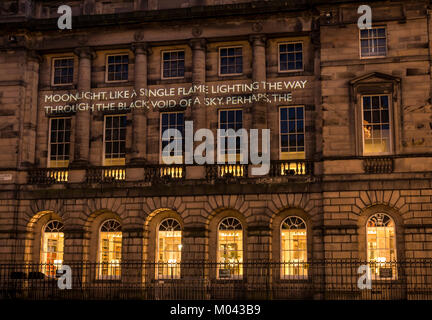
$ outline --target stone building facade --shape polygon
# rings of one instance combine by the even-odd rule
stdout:
[[[58,30],[58,1],[18,0],[2,2],[0,25],[0,262],[41,262],[44,229],[50,221],[61,221],[64,235],[63,263],[100,262],[101,224],[110,219],[121,224],[121,261],[158,261],[158,226],[167,218],[174,218],[181,227],[181,262],[219,261],[219,227],[224,218],[236,218],[241,224],[242,262],[255,261],[280,262],[282,254],[281,225],[289,217],[300,217],[305,224],[306,261],[345,259],[368,260],[367,227],[371,217],[379,213],[390,217],[394,225],[395,248],[392,258],[398,261],[432,258],[432,202],[431,11],[429,1],[367,1],[373,12],[373,31],[362,32],[358,27],[358,4],[352,1],[248,1],[188,0],[159,2],[152,0],[68,1],[73,13],[72,30]],[[164,165],[161,161],[161,139],[162,113],[183,112],[185,120],[193,120],[194,129],[209,128],[215,133],[221,122],[220,110],[242,110],[242,127],[248,130],[271,128],[270,171],[266,176],[251,176],[252,165]],[[145,89],[154,90],[205,85],[209,86],[282,82],[305,81],[304,88],[279,89],[271,86],[254,90],[253,94],[290,94],[292,98],[208,106],[197,104],[186,107],[142,108],[47,113],[47,98],[83,92],[110,92]],[[304,148],[291,157],[281,150],[281,107],[303,107],[303,143]],[[123,156],[107,161],[106,116],[125,116]],[[53,119],[69,118],[68,158],[53,160]],[[183,52],[180,76],[165,75],[164,62],[174,61],[166,52]],[[110,56],[124,57],[120,65],[127,65],[126,75],[119,75],[120,80],[110,80]],[[373,100],[372,107],[380,110],[380,119],[373,127],[365,125],[366,103]],[[241,47],[241,51],[227,51],[233,72],[223,71],[222,50]],[[193,92],[189,98],[228,97],[230,93]],[[371,146],[366,143],[370,129],[381,133],[380,140]],[[128,106],[135,99],[126,99]]]

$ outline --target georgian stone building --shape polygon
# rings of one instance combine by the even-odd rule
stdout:
[[[432,258],[432,132],[431,81],[432,19],[429,1],[367,1],[373,12],[373,29],[360,30],[357,25],[359,4],[354,1],[330,1],[308,0],[289,1],[193,0],[159,1],[151,0],[67,1],[73,10],[72,30],[59,30],[57,9],[64,1],[15,0],[0,3],[0,261],[10,263],[68,264],[86,262],[102,263],[98,276],[119,277],[121,263],[147,261],[165,264],[146,275],[152,278],[194,277],[194,269],[180,270],[177,263],[220,262],[220,266],[206,275],[211,279],[240,279],[246,274],[244,263],[260,261],[287,264],[273,271],[276,279],[307,278],[309,262],[350,259],[381,263]],[[270,129],[270,172],[264,176],[251,175],[252,164],[162,164],[162,131],[171,127],[182,131],[187,120],[193,121],[194,129],[209,128],[215,133],[218,128]],[[196,87],[227,89],[218,93],[196,90],[183,95],[160,97],[171,89]],[[249,93],[226,88],[254,83],[263,84]],[[102,97],[135,90],[149,93],[140,97]],[[152,107],[157,98],[149,92],[158,92],[159,100],[176,100],[170,107]],[[203,100],[224,97],[224,104],[204,105]],[[198,99],[201,103],[183,106],[180,99]],[[123,100],[134,108],[118,107]],[[85,105],[107,105],[92,110]],[[253,100],[259,93],[269,99]],[[386,278],[398,278],[396,270]],[[374,269],[376,277],[387,277]],[[277,82],[291,86],[279,88]]]

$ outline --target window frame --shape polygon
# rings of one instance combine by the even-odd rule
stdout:
[[[40,263],[42,268],[42,272],[51,278],[53,275],[46,274],[52,271],[47,268],[52,268],[56,271],[57,271],[57,267],[55,263],[49,264],[47,258],[48,250],[46,251],[44,250],[46,237],[46,229],[49,224],[53,222],[57,222],[63,225],[59,228],[63,230],[56,232],[48,232],[51,233],[63,234],[63,236],[61,236],[62,240],[62,246],[61,257],[62,257],[60,265],[63,265],[64,261],[64,256],[65,240],[64,235],[65,235],[63,222],[57,219],[50,219],[49,221],[42,226],[42,230],[40,240],[41,240],[40,253]],[[55,252],[58,254],[59,252],[60,251]]]
[[[185,127],[185,111],[165,111],[159,113],[159,162],[160,164],[164,164],[162,157],[162,130],[162,115],[165,114],[177,114],[182,113],[183,115],[183,124]],[[185,136],[183,136],[182,139],[182,149],[181,162],[182,164],[185,156]],[[180,157],[178,156],[170,156],[173,157]]]
[[[244,62],[243,45],[236,45],[232,46],[226,46],[218,47],[218,76],[221,77],[229,77],[243,75],[244,73]],[[224,49],[237,49],[235,48],[240,48],[242,49],[242,53],[241,57],[242,61],[242,72],[240,73],[227,73],[223,74],[221,71],[222,64],[221,63],[221,50]]]
[[[369,258],[370,252],[369,245],[369,236],[368,232],[370,227],[368,227],[369,221],[375,216],[379,214],[383,214],[389,218],[393,225],[393,239],[394,253],[395,261],[391,261],[381,262],[381,263],[386,264],[385,267],[394,270],[394,273],[391,278],[383,277],[379,274],[371,273],[372,280],[382,281],[395,280],[399,280],[398,266],[393,263],[399,263],[400,260],[398,255],[399,253],[398,243],[397,236],[398,232],[395,219],[391,215],[384,211],[377,211],[367,217],[365,225],[366,255],[366,261],[370,271],[373,264],[381,264],[378,262],[374,262]],[[378,226],[374,228],[379,228]]]
[[[105,54],[105,83],[117,83],[128,82],[129,80],[129,70],[130,60],[130,56],[128,52],[123,52],[125,53],[119,52],[121,53],[109,53]],[[124,80],[108,80],[109,69],[108,66],[109,66],[108,61],[109,57],[111,57],[112,56],[128,56],[128,79]]]
[[[361,136],[361,140],[362,156],[368,157],[369,156],[380,156],[393,155],[395,151],[394,152],[393,137],[393,113],[392,94],[388,93],[389,94],[360,94],[360,109],[361,115],[360,122]],[[390,146],[389,152],[383,153],[365,153],[365,149],[364,128],[364,114],[363,97],[368,96],[372,97],[375,96],[381,97],[382,96],[388,96],[389,110],[389,148]]]
[[[216,280],[239,280],[243,279],[244,275],[245,252],[245,229],[241,220],[233,215],[228,215],[222,218],[221,218],[217,225],[216,234],[216,261],[217,265],[216,272]],[[222,222],[229,218],[234,219],[238,221],[241,227],[241,246],[242,260],[239,264],[240,274],[232,275],[228,278],[221,278],[219,274],[219,270],[220,270],[223,263],[221,262],[220,249],[219,247],[220,243],[220,239],[219,233],[223,230],[220,230],[220,225],[221,227]]]
[[[280,277],[281,280],[304,280],[308,279],[309,275],[308,271],[307,266],[309,260],[308,258],[309,252],[308,241],[309,243],[308,234],[308,224],[304,218],[298,215],[292,214],[294,215],[288,215],[282,219],[279,226],[280,244],[280,260],[281,264]],[[303,262],[304,267],[302,268],[306,269],[306,273],[302,275],[294,275],[286,274],[282,272],[282,268],[284,267],[286,262],[283,258],[283,251],[294,251],[292,250],[283,250],[283,245],[282,228],[285,222],[289,218],[296,218],[300,219],[305,226],[305,229],[297,229],[300,230],[304,230],[306,235],[305,244],[305,251],[306,261]]]
[[[362,49],[361,42],[362,38],[361,37],[361,33],[362,29],[359,29],[358,39],[359,49],[358,48],[359,52],[360,59],[370,59],[383,58],[388,57],[388,33],[387,26],[385,25],[377,25],[379,26],[374,26],[370,29],[376,29],[383,28],[385,32],[385,39],[386,43],[385,46],[386,50],[386,54],[385,55],[373,56],[362,56]]]
[[[161,78],[163,80],[168,80],[183,79],[185,78],[186,68],[186,50],[184,49],[172,49],[168,50],[161,50],[161,62],[160,66]],[[183,76],[171,77],[165,77],[164,74],[164,61],[165,63],[164,57],[164,53],[180,52],[183,51],[184,53],[184,57],[183,61],[184,65],[184,72]]]
[[[113,218],[103,219],[98,228],[97,241],[98,239],[97,248],[97,270],[96,279],[101,280],[121,280],[122,275],[122,271],[123,249],[123,233],[122,226],[121,222]],[[120,231],[110,231],[113,232],[121,232],[121,257],[119,263],[118,269],[120,274],[118,275],[108,275],[106,276],[102,275],[102,267],[104,262],[102,262],[102,232],[106,232],[101,230],[104,224],[109,221],[113,221],[117,222],[120,226]]]
[[[73,56],[66,56],[62,57],[52,57],[51,60],[51,86],[53,87],[70,86],[74,84],[75,72],[75,57]],[[73,82],[68,83],[64,83],[56,84],[55,81],[55,69],[56,71],[55,65],[55,61],[60,60],[67,60],[65,59],[69,59],[73,60],[72,81]]]
[[[169,220],[175,220],[178,224],[180,227],[180,233],[181,231],[180,239],[181,243],[180,244],[181,247],[180,252],[180,261],[176,262],[179,274],[178,276],[173,276],[165,275],[159,276],[159,272],[155,272],[155,279],[161,280],[168,279],[177,279],[181,278],[181,263],[182,259],[183,237],[183,229],[182,225],[178,219],[171,217],[164,217],[156,226],[156,248],[155,261],[158,265],[159,263],[160,244],[159,237],[160,227],[164,221]],[[167,264],[169,263],[164,261],[163,263]]]
[[[221,112],[234,111],[241,111],[242,113],[242,126],[240,129],[247,129],[244,126],[244,120],[243,122],[244,117],[244,113],[242,108],[220,108],[222,109],[218,109],[218,124],[217,129],[221,129],[220,124],[221,126],[220,117]],[[237,147],[236,150],[236,162],[241,162],[243,153],[241,151],[237,154]],[[228,161],[229,154],[227,153],[228,147],[227,143],[228,141],[226,140],[225,149],[225,153],[223,154],[225,157],[225,161]],[[216,135],[216,143],[219,143],[219,137],[220,136]],[[224,139],[227,139],[227,137],[224,137]],[[235,129],[236,133],[239,129],[238,129],[236,131]]]
[[[107,167],[112,166],[125,166],[126,158],[127,154],[126,150],[127,132],[127,114],[105,114],[104,117],[103,124],[104,122],[103,129],[103,144],[102,161],[102,165]],[[111,159],[115,159],[119,160],[122,159],[125,161],[122,163],[119,162],[123,162],[122,161],[118,161],[119,163],[120,164],[106,164],[106,160],[107,160],[105,156],[106,154],[106,118],[109,117],[115,117],[117,116],[124,116],[126,117],[125,136],[125,157],[123,158],[108,158]]]
[[[302,160],[306,159],[306,124],[305,126],[306,120],[306,115],[305,111],[306,111],[305,105],[292,105],[288,106],[279,106],[278,110],[279,130],[278,139],[279,137],[279,143],[278,147],[279,151],[279,159],[282,160]],[[303,157],[296,157],[295,155],[302,153],[301,151],[291,152],[282,152],[281,139],[282,135],[281,130],[281,109],[284,108],[299,108],[299,107],[303,108],[303,135],[304,143],[303,147],[304,149],[303,153]],[[290,157],[290,154],[294,156],[295,157]],[[298,134],[296,131],[296,135]]]
[[[304,72],[305,61],[304,60],[305,55],[304,52],[304,41],[300,40],[293,41],[295,40],[291,41],[287,41],[279,42],[277,44],[278,49],[277,51],[278,57],[277,55],[278,65],[278,73],[289,73],[300,72]],[[280,56],[281,52],[280,51],[280,47],[281,45],[292,44],[296,44],[299,43],[302,45],[302,67],[301,69],[287,70],[281,70]]]
[[[48,137],[48,143],[47,164],[47,168],[67,168],[69,165],[71,159],[72,135],[72,117],[66,116],[68,117],[52,117],[48,118],[49,122]],[[51,160],[51,138],[52,120],[54,119],[70,119],[71,129],[70,127],[69,150],[69,159],[67,160]],[[51,166],[51,161],[67,161],[67,165],[63,166]]]

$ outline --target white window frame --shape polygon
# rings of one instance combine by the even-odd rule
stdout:
[[[361,104],[361,121],[360,126],[361,130],[362,148],[362,155],[365,156],[372,156],[391,155],[394,153],[393,140],[393,107],[391,98],[391,94],[362,94],[361,96],[360,94]],[[377,96],[381,97],[382,96],[386,96],[388,97],[389,107],[389,142],[390,148],[389,152],[385,153],[365,153],[364,138],[364,114],[363,97],[365,97],[366,96]]]
[[[307,157],[306,156],[306,131],[305,133],[306,125],[306,119],[305,106],[303,105],[286,105],[282,106],[279,106],[278,110],[279,130],[278,135],[279,139],[279,143],[278,147],[279,151],[279,159],[282,160],[286,160],[281,158],[284,158],[282,157],[283,153],[281,149],[281,135],[282,137],[281,130],[281,109],[284,108],[293,108],[302,107],[303,109],[303,125],[304,145],[304,149],[303,154],[304,152],[304,157],[303,159],[299,159],[297,160],[302,160]],[[286,152],[286,154],[297,154],[301,152],[299,151],[295,151],[297,152]],[[294,157],[293,160],[295,160]]]
[[[374,29],[378,29],[383,28],[385,31],[386,49],[386,53],[385,55],[375,56],[362,56],[362,52],[361,39],[362,41],[361,35],[361,31],[363,30],[359,29],[358,37],[359,51],[360,60],[361,59],[370,59],[383,58],[388,57],[388,33],[387,26],[375,26],[371,28]]]
[[[278,64],[278,73],[284,73],[303,72],[304,70],[304,66],[305,62],[304,60],[305,56],[304,51],[304,41],[283,41],[285,42],[281,42],[277,43],[278,49],[278,58],[277,56]],[[301,69],[289,70],[281,70],[280,55],[280,47],[281,45],[292,44],[298,44],[296,43],[301,43],[302,45],[302,67]]]
[[[227,46],[219,47],[218,50],[218,76],[222,77],[229,76],[234,76],[243,75],[244,73],[244,58],[243,47],[242,45],[238,45],[236,46]],[[241,54],[242,60],[242,72],[240,73],[230,73],[222,74],[221,71],[221,66],[222,68],[221,61],[221,50],[224,49],[231,49],[235,48],[242,48],[242,56]]]
[[[183,51],[184,53],[184,64],[185,70],[186,68],[186,50],[184,49],[174,49],[172,50],[161,50],[161,66],[160,70],[161,74],[161,79],[163,80],[167,80],[184,79],[186,70],[183,71],[185,72],[183,76],[171,77],[165,77],[164,74],[164,53],[179,52]]]
[[[103,123],[104,121],[103,130],[103,146],[102,161],[102,165],[104,166],[118,166],[110,164],[108,165],[106,163],[105,152],[106,154],[106,117],[108,116],[112,117],[117,116],[126,116],[127,118],[127,114],[106,114],[105,116],[104,114],[104,118]],[[125,158],[114,158],[115,159],[125,159],[126,162],[126,151],[125,153]],[[127,136],[126,136],[125,143],[125,148],[126,150],[126,146]],[[126,135],[127,135],[127,124],[125,128],[126,130]],[[109,158],[112,159],[114,159],[113,158]]]
[[[109,54],[109,53],[105,55],[105,82],[108,83],[115,83],[128,82],[129,80],[129,73],[130,57],[128,52],[122,52],[124,53],[119,53]],[[112,56],[124,56],[127,55],[128,57],[128,79],[124,80],[108,80],[108,58]]]
[[[51,86],[56,87],[64,86],[68,86],[73,85],[74,81],[75,67],[75,57],[71,56],[66,56],[62,57],[53,57],[51,63]],[[63,60],[65,59],[72,59],[73,61],[73,69],[72,82],[68,83],[55,84],[54,80],[55,78],[55,61],[59,60]]]
[[[47,163],[47,167],[50,168],[51,168],[51,143],[51,136],[52,120],[55,119],[70,119],[71,125],[69,147],[69,157],[68,164],[69,164],[71,156],[72,138],[72,117],[51,117],[50,119],[49,117],[48,142],[48,146]],[[65,161],[67,160],[62,160]]]

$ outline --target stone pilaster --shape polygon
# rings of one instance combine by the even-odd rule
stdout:
[[[253,60],[252,64],[253,66],[253,74],[252,81],[260,83],[259,89],[253,93],[265,93],[265,89],[262,85],[262,81],[266,81],[266,38],[262,35],[253,35],[249,37],[252,46]],[[267,103],[260,101],[262,102],[255,102],[253,106],[252,119],[252,129],[263,129],[267,128],[267,119],[266,115],[267,111]]]
[[[73,164],[78,165],[88,164],[89,160],[90,136],[90,119],[91,121],[90,109],[85,111],[79,111],[76,113],[75,130],[75,136],[74,157]],[[93,52],[91,48],[87,47],[76,48],[75,52],[79,57],[79,63],[78,78],[77,91],[82,92],[91,91],[91,64],[93,56]],[[84,103],[90,103],[92,102],[83,100]]]
[[[147,113],[148,109],[140,108],[134,108],[132,111],[132,152],[127,162],[144,162],[146,158],[147,120]],[[135,64],[134,77],[135,89],[139,96],[139,89],[147,87],[147,62],[148,48],[147,43],[134,43],[132,47],[135,54]],[[142,98],[146,100],[146,97]]]
[[[38,102],[39,69],[42,58],[33,50],[27,50],[27,65],[24,78],[27,86],[25,90],[22,109],[22,127],[21,146],[19,150],[20,156],[20,166],[30,166],[35,164],[36,140],[37,114]]]
[[[190,45],[192,49],[192,61],[193,65],[192,76],[192,85],[197,86],[201,85],[205,85],[206,79],[206,43],[205,39],[194,39],[190,41]],[[194,131],[206,127],[206,110],[204,104],[204,99],[206,94],[198,92],[192,97],[192,102],[197,98],[200,100],[201,104],[195,104],[188,108],[186,112],[186,119],[193,119],[194,125]]]

